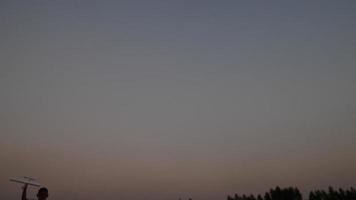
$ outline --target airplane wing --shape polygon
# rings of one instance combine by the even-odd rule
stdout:
[[[35,181],[33,178],[24,177],[22,178],[16,178],[10,179],[10,181],[20,183],[26,184],[34,186],[39,187],[41,184]]]

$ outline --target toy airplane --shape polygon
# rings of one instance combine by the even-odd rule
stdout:
[[[16,178],[10,179],[10,181],[20,183],[26,184],[34,186],[39,187],[41,184],[37,182],[34,178],[23,176],[25,177],[20,178]]]

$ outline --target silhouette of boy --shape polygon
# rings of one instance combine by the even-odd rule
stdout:
[[[46,200],[49,195],[48,193],[48,189],[44,187],[43,187],[39,189],[37,195],[37,199],[40,200]],[[23,188],[22,196],[22,200],[28,200],[26,196],[28,195],[26,195],[27,193],[27,188],[28,184],[25,184]]]

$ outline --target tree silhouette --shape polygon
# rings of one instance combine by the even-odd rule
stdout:
[[[227,197],[227,200],[303,200],[302,194],[300,193],[299,189],[295,187],[281,188],[278,186],[273,189],[271,189],[263,195],[258,194],[257,197],[252,194],[248,195],[244,194],[242,196],[235,194],[232,198],[229,194]],[[356,191],[354,188],[346,189],[338,188],[340,189],[335,189],[332,187],[328,187],[327,191],[323,190],[318,190],[310,191],[308,200],[356,200]]]

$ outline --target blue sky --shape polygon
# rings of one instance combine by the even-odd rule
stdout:
[[[223,199],[230,193],[262,192],[276,185],[295,185],[306,191],[331,185],[346,187],[354,186],[356,162],[351,158],[355,157],[356,81],[355,55],[356,3],[349,1],[270,1],[56,1],[1,1],[0,6],[0,109],[1,160],[6,166],[0,171],[1,177],[27,175],[35,176],[49,187],[52,199],[96,199],[103,196],[108,199],[186,198],[201,199]],[[0,198],[15,199],[19,196],[16,186],[2,179],[0,185],[5,191],[0,193]]]

